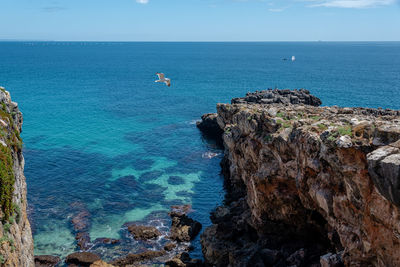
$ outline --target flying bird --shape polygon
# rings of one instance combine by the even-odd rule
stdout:
[[[169,78],[165,78],[165,77],[164,73],[156,73],[157,77],[158,75],[159,80],[154,81],[156,82],[160,82],[165,83],[169,88],[171,84],[171,80]]]

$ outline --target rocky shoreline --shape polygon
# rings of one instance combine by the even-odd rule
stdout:
[[[205,230],[201,237],[201,241],[206,264],[214,266],[400,266],[399,212],[400,152],[400,111],[363,108],[318,107],[322,102],[305,90],[266,90],[248,94],[243,98],[232,99],[232,104],[217,104],[217,114],[206,114],[198,125],[201,130],[203,124],[214,131],[207,133],[224,140],[225,156],[221,163],[227,190],[226,203],[213,212],[211,218],[214,224]],[[223,137],[215,135],[218,126]]]
[[[217,113],[203,115],[197,126],[208,138],[212,138],[225,147],[225,153],[221,165],[225,180],[226,194],[224,205],[216,208],[211,214],[213,225],[205,229],[200,238],[204,260],[189,258],[190,242],[199,234],[202,227],[200,223],[190,218],[189,214],[191,209],[189,205],[171,207],[169,226],[162,230],[152,225],[144,225],[139,222],[129,222],[122,226],[128,237],[146,244],[135,254],[127,253],[109,262],[103,261],[94,248],[105,246],[111,251],[121,245],[122,240],[106,238],[91,239],[89,234],[90,224],[90,214],[84,204],[79,202],[71,204],[71,225],[74,232],[78,251],[67,256],[64,262],[58,257],[43,254],[33,257],[33,242],[26,211],[26,186],[23,171],[24,163],[19,135],[22,123],[22,115],[4,88],[0,88],[0,100],[2,107],[0,147],[11,172],[2,172],[2,193],[11,190],[11,194],[2,194],[0,263],[5,266],[58,266],[62,265],[103,267],[120,266],[152,266],[156,264],[173,267],[228,266],[400,266],[400,201],[400,111],[364,108],[320,107],[322,101],[305,90],[268,90],[249,93],[244,98],[233,98],[231,104],[217,104]]]

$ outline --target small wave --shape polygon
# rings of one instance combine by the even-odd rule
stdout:
[[[211,159],[220,155],[222,153],[216,153],[212,152],[208,151],[210,152],[206,152],[202,154],[202,158],[209,159]]]
[[[188,124],[193,125],[197,124],[195,123],[202,121],[199,119],[195,119],[197,120],[192,120],[188,122]]]

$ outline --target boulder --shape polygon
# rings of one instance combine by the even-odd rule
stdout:
[[[169,214],[172,220],[172,223],[169,236],[170,239],[173,240],[180,242],[186,242],[190,241],[195,238],[195,237],[200,231],[202,227],[202,226],[199,222],[194,220],[190,218],[185,214],[181,212],[177,211],[173,211],[169,213]]]
[[[46,255],[39,255],[34,257],[35,265],[35,267],[50,267],[57,266],[57,265],[61,260],[60,258],[56,256]]]
[[[150,260],[155,258],[160,257],[166,254],[165,250],[160,251],[156,251],[148,250],[146,251],[141,253],[135,254],[129,254],[120,258],[117,259],[110,263],[113,265],[120,266],[124,266]]]
[[[133,235],[136,240],[144,240],[153,239],[158,237],[162,234],[161,233],[156,227],[152,226],[146,226],[133,224],[133,225],[128,226],[128,231]]]
[[[83,266],[89,266],[95,262],[101,260],[101,258],[97,255],[93,253],[87,252],[76,252],[67,256],[65,262],[68,264],[73,264]]]

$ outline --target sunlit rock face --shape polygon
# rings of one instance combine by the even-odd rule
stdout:
[[[27,191],[24,173],[24,159],[22,153],[22,142],[19,136],[22,124],[22,115],[18,108],[17,103],[11,101],[10,94],[0,86],[0,157],[1,161],[0,172],[0,191],[1,205],[0,214],[0,237],[1,241],[0,250],[0,263],[5,264],[1,266],[34,266],[33,251],[33,242],[30,225],[26,214],[27,202],[26,195]]]
[[[400,178],[400,111],[358,108],[320,107],[309,103],[295,104],[288,102],[267,104],[242,100],[233,102],[241,104],[218,104],[216,121],[222,130],[226,156],[222,162],[228,190],[227,205],[216,209],[212,216],[214,225],[207,229],[202,236],[203,251],[207,262],[218,266],[255,264],[276,266],[320,264],[324,266],[357,265],[400,266],[399,182]]]

